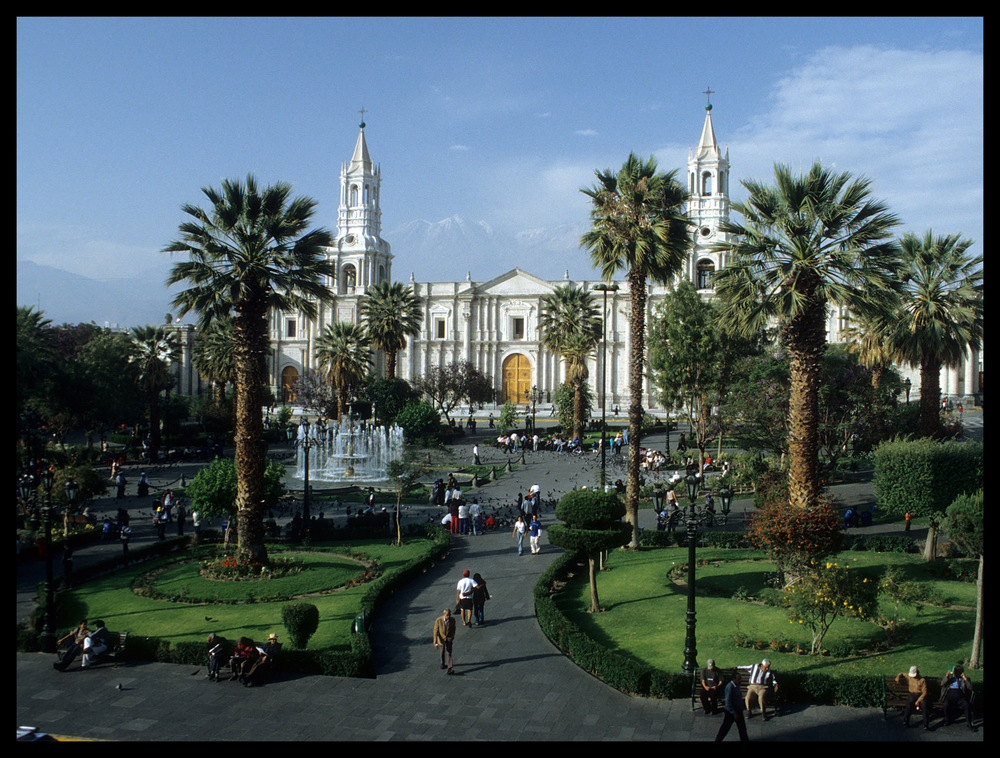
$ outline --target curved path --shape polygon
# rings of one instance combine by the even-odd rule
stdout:
[[[170,740],[281,741],[399,740],[576,741],[713,740],[722,717],[691,711],[689,700],[660,701],[622,695],[576,667],[543,636],[535,620],[531,589],[559,550],[545,543],[541,555],[519,554],[509,532],[453,538],[451,555],[387,601],[377,616],[372,632],[377,676],[373,679],[342,679],[318,676],[289,677],[249,690],[234,683],[211,684],[192,666],[133,662],[117,670],[106,664],[84,672],[75,666],[64,674],[51,669],[52,657],[39,654],[17,654],[17,721],[45,732],[85,738],[146,741]],[[982,729],[975,733],[957,725],[927,733],[920,729],[902,730],[898,714],[885,721],[879,709],[785,706],[780,715],[764,723],[758,716],[747,723],[751,740],[868,741],[982,741]],[[454,648],[455,676],[445,676],[431,642],[432,623],[445,607],[453,607],[456,584],[464,568],[483,574],[493,598],[486,604],[486,627],[458,627]],[[480,490],[481,497],[503,502],[537,482],[544,492],[560,493],[570,489],[580,466],[566,456],[542,453],[529,457],[527,465]]]

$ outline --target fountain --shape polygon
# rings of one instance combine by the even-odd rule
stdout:
[[[398,426],[386,427],[348,422],[317,428],[316,424],[309,427],[309,478],[314,481],[354,484],[384,481],[388,479],[387,467],[391,461],[401,459],[403,450],[403,430]],[[296,478],[304,479],[306,450],[302,440],[306,432],[304,425],[300,425],[297,457]]]

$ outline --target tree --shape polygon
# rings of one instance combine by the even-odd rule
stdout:
[[[424,375],[414,382],[414,389],[427,396],[431,403],[443,413],[450,422],[450,413],[457,405],[466,403],[473,405],[488,402],[492,397],[493,393],[491,380],[471,363],[467,361],[456,361],[443,366],[430,366]]]
[[[699,472],[703,466],[706,446],[709,438],[718,430],[712,423],[711,407],[718,404],[719,383],[724,357],[724,345],[720,334],[713,324],[713,305],[700,297],[692,283],[686,280],[679,283],[672,293],[664,300],[654,316],[650,328],[650,365],[665,408],[680,407],[685,410],[699,453],[698,458]]]
[[[823,640],[830,627],[838,617],[848,616],[866,620],[878,615],[878,582],[851,571],[848,566],[842,567],[835,563],[827,562],[824,567],[818,567],[816,571],[807,575],[787,590],[790,621],[803,624],[810,628],[812,635],[811,654],[816,655],[821,653]]]
[[[806,176],[793,177],[787,167],[776,164],[774,188],[751,180],[742,183],[750,194],[746,202],[733,203],[732,209],[743,216],[744,222],[726,221],[719,228],[733,239],[715,244],[712,249],[729,254],[728,265],[714,276],[724,324],[747,337],[761,332],[772,318],[777,320],[781,344],[788,353],[791,366],[789,414],[790,498],[793,506],[804,509],[817,503],[820,491],[818,470],[818,395],[822,357],[825,349],[827,308],[836,303],[862,316],[891,310],[895,303],[898,248],[890,234],[898,219],[870,196],[870,181],[828,171],[816,162]]]
[[[681,209],[688,195],[676,179],[676,172],[658,173],[654,158],[643,161],[631,153],[617,174],[610,170],[596,171],[597,185],[581,191],[591,199],[591,229],[582,236],[581,243],[590,253],[604,280],[609,283],[617,272],[625,271],[630,293],[629,353],[629,386],[630,390],[626,517],[634,530],[628,547],[637,549],[639,537],[638,516],[643,379],[645,367],[644,353],[648,279],[665,284],[681,271],[691,246],[689,231],[691,224]]]
[[[220,516],[231,520],[237,516],[238,473],[232,460],[217,458],[211,464],[200,469],[185,491],[185,495],[191,498],[192,510],[204,515]],[[285,470],[278,461],[269,460],[264,475],[264,509],[273,507],[280,499],[285,492],[284,479]],[[228,529],[226,535],[227,542],[232,529]]]
[[[974,243],[957,235],[935,236],[929,230],[922,239],[912,234],[903,235],[900,245],[904,265],[903,289],[900,306],[893,317],[881,322],[881,335],[886,341],[892,359],[920,368],[920,431],[923,436],[938,437],[940,429],[940,371],[942,366],[958,366],[968,350],[980,350],[983,337],[983,255],[967,256],[967,250]]]
[[[570,285],[558,286],[552,293],[544,296],[540,306],[539,325],[542,346],[563,358],[566,364],[566,384],[573,388],[575,394],[572,437],[582,436],[584,424],[584,392],[589,374],[587,362],[602,337],[603,323],[592,293]]]
[[[632,529],[630,524],[620,522],[626,511],[616,492],[603,492],[596,490],[573,490],[563,496],[556,508],[556,518],[565,523],[552,525],[549,529],[549,542],[565,549],[583,552],[588,557],[591,595],[591,612],[600,612],[597,588],[597,564],[600,553],[623,545],[630,540]]]
[[[149,406],[150,435],[149,452],[151,461],[157,459],[160,442],[159,394],[175,384],[170,365],[179,359],[181,350],[179,338],[176,332],[166,330],[165,326],[144,326],[133,328],[130,333],[132,344],[130,361],[135,368],[137,383],[146,394]]]
[[[984,529],[984,491],[981,489],[974,494],[958,496],[948,508],[945,528],[953,542],[963,551],[972,556],[978,556],[976,626],[972,650],[970,655],[969,664],[972,668],[979,668],[982,638],[984,606],[983,570],[985,546]]]
[[[328,382],[336,388],[338,419],[342,421],[346,418],[348,400],[353,390],[360,385],[370,366],[369,342],[363,326],[344,322],[336,322],[325,327],[316,343],[316,361],[326,371]]]
[[[214,399],[217,404],[224,403],[226,386],[235,380],[235,362],[232,319],[228,317],[222,317],[210,323],[199,335],[192,350],[193,356],[193,363],[199,374],[212,383],[214,387]]]
[[[414,294],[411,287],[406,287],[401,283],[381,282],[373,287],[361,301],[359,308],[361,317],[364,321],[368,339],[373,346],[385,352],[385,376],[390,379],[395,377],[398,352],[406,347],[406,336],[417,336],[421,330],[423,318],[421,299]]]
[[[193,310],[199,314],[202,326],[222,317],[232,317],[235,367],[235,445],[236,449],[238,553],[260,563],[266,563],[263,520],[265,456],[263,444],[263,388],[265,384],[264,359],[269,348],[268,312],[300,312],[307,318],[316,318],[319,303],[333,299],[327,282],[336,275],[336,265],[327,258],[326,249],[333,239],[325,229],[309,229],[316,202],[306,197],[290,198],[291,186],[282,182],[260,189],[254,176],[248,176],[245,183],[225,179],[220,190],[202,189],[211,206],[208,211],[186,203],[182,210],[192,218],[179,226],[180,238],[165,247],[164,252],[189,253],[189,260],[175,264],[166,282],[168,286],[182,282],[190,284],[172,301],[181,316]]]

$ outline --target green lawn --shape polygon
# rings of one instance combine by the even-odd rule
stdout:
[[[246,636],[264,640],[271,631],[286,639],[280,608],[291,600],[273,602],[193,604],[142,597],[130,590],[132,581],[164,563],[150,562],[90,582],[59,595],[61,626],[71,627],[70,619],[101,618],[112,631],[128,631],[136,635],[158,637],[170,642],[203,640],[209,632],[216,632],[230,639]],[[316,605],[320,614],[319,629],[309,640],[308,649],[332,648],[349,650],[352,623],[357,614],[364,585],[329,591],[360,575],[363,569],[356,563],[336,557],[336,551],[345,549],[344,544],[316,544],[310,551],[326,551],[310,555],[307,571],[293,576],[254,582],[212,582],[198,578],[193,566],[175,565],[176,557],[163,562],[170,565],[154,582],[158,590],[190,586],[190,596],[200,596],[203,588],[218,589],[219,594],[244,593],[252,585],[256,597],[294,594],[290,591],[299,585],[309,595],[299,599]],[[355,541],[350,547],[379,562],[384,572],[409,564],[430,553],[434,544],[427,538],[410,537],[402,547],[393,547],[382,541]],[[306,559],[302,548],[296,548],[297,557]]]
[[[767,642],[774,638],[800,644],[808,651],[811,639],[810,630],[789,622],[785,609],[730,597],[737,589],[755,597],[768,590],[763,581],[776,568],[757,551],[699,549],[698,560],[713,559],[719,563],[697,568],[696,584],[701,591],[696,598],[697,662],[702,666],[710,656],[722,667],[750,664],[765,656],[770,658],[776,671],[821,672],[832,674],[895,674],[915,664],[932,676],[938,676],[970,654],[976,612],[932,606],[901,608],[901,616],[908,621],[911,637],[897,648],[873,655],[841,658],[755,650],[735,646],[732,635],[738,631]],[[680,672],[683,663],[688,589],[667,579],[669,568],[688,559],[686,547],[632,551],[611,551],[605,570],[598,575],[598,594],[604,613],[590,614],[589,586],[585,572],[577,573],[558,598],[559,606],[594,639],[663,671]],[[975,608],[975,584],[928,577],[919,556],[909,554],[852,552],[837,555],[838,563],[878,573],[887,565],[900,565],[909,576],[928,582],[951,604]],[[859,648],[884,638],[884,632],[874,624],[838,618],[823,643],[827,649],[839,643],[850,643]]]

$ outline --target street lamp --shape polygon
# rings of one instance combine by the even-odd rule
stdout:
[[[910,399],[910,392],[912,384],[911,380],[907,377],[903,382],[904,391],[905,391],[906,404],[909,405]]]
[[[701,484],[701,476],[691,473],[684,479],[690,504],[687,526],[688,554],[688,599],[686,617],[685,657],[682,670],[686,674],[694,675],[697,669],[696,655],[695,616],[695,580],[696,544],[698,520],[695,508],[695,504]]]
[[[732,489],[725,485],[718,490],[718,494],[721,504],[722,513],[725,518],[728,519],[728,515],[730,511],[731,504],[734,494]]]
[[[606,367],[607,357],[607,295],[609,291],[616,292],[620,287],[616,284],[602,283],[595,284],[592,289],[603,292],[602,327],[603,336],[601,382],[601,404],[602,416],[601,439],[601,475],[600,482],[603,490],[606,483]]]
[[[42,470],[40,476],[41,482],[46,494],[46,500],[44,512],[44,520],[45,582],[44,586],[45,598],[45,610],[43,620],[43,629],[40,639],[40,646],[43,653],[55,653],[57,645],[56,640],[52,546],[51,533],[51,490],[53,485],[54,473],[50,467]]]

